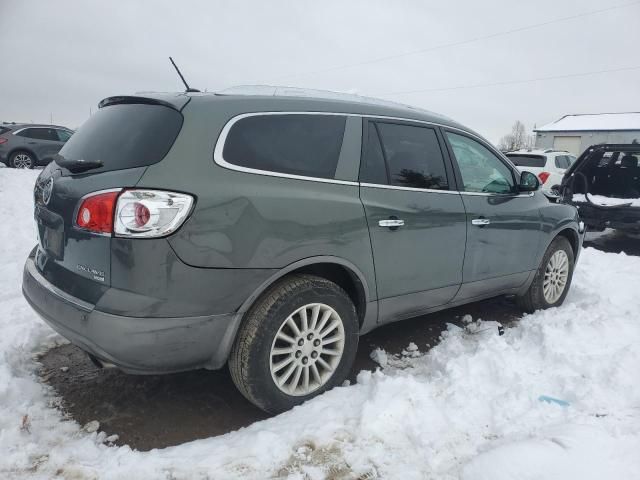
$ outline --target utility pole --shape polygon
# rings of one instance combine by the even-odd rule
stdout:
[[[51,111],[50,114],[50,124],[53,124],[53,116]]]

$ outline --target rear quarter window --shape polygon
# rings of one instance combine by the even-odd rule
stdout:
[[[92,169],[91,173],[124,169],[152,165],[163,159],[173,144],[182,127],[183,117],[181,113],[167,106],[148,104],[117,104],[101,108],[86,121],[69,139],[60,151],[60,155],[66,160],[101,160],[104,166],[96,169]]]
[[[545,166],[546,162],[546,157],[539,155],[519,155],[507,154],[507,156],[516,166],[521,167],[534,167],[541,168]]]
[[[238,120],[232,125],[227,135],[222,152],[222,160],[230,165],[256,170],[311,177],[334,179],[342,144],[346,120],[345,115],[299,114],[268,114],[245,117]]]

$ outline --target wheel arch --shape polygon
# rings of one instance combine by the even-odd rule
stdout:
[[[570,227],[566,227],[558,232],[553,238],[552,240],[560,236],[567,238],[573,250],[574,258],[578,257],[578,253],[580,246],[580,237],[576,230]]]
[[[327,256],[319,256],[317,257],[310,257],[293,263],[280,270],[260,285],[240,307],[238,313],[244,315],[264,292],[277,281],[289,275],[296,274],[311,274],[325,278],[337,284],[345,290],[354,303],[361,328],[367,313],[367,307],[371,298],[368,282],[360,270],[350,262],[339,257]]]
[[[7,157],[7,162],[10,163],[12,156],[17,152],[23,151],[31,155],[35,163],[39,162],[39,158],[37,154],[31,149],[27,147],[21,146],[17,146],[8,152]]]

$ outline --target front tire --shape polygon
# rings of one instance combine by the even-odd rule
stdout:
[[[536,273],[534,279],[526,293],[518,298],[518,303],[524,311],[532,313],[536,310],[545,309],[562,305],[571,285],[575,259],[573,249],[569,241],[564,236],[558,236],[550,244]]]
[[[35,159],[32,154],[25,151],[17,151],[12,154],[9,160],[9,166],[13,168],[24,169],[33,169],[35,166]]]
[[[267,290],[251,309],[240,328],[229,358],[229,367],[233,381],[244,396],[260,408],[271,413],[283,412],[340,384],[346,379],[354,361],[358,343],[359,328],[358,319],[353,302],[342,288],[327,279],[311,275],[293,275],[283,279]]]

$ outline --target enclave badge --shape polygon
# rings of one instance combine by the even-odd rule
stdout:
[[[51,198],[54,180],[52,176],[45,185],[42,190],[42,200],[46,206],[48,204]]]

